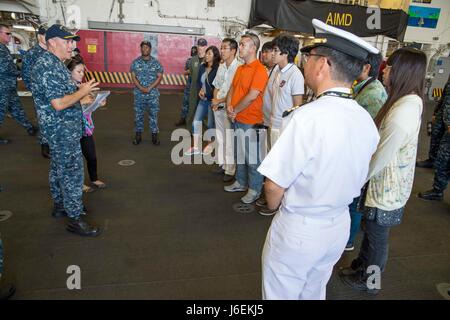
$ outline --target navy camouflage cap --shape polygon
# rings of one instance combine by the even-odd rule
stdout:
[[[74,34],[67,29],[67,28],[63,26],[58,24],[54,24],[47,30],[45,39],[48,40],[57,37],[62,39],[69,40],[79,41],[80,39],[79,35]]]

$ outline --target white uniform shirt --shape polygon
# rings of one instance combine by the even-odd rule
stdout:
[[[348,206],[359,194],[368,174],[369,162],[377,147],[379,136],[377,129],[369,113],[358,105],[354,100],[329,96],[324,96],[319,99],[303,106],[294,112],[291,120],[276,143],[258,169],[260,173],[286,189],[284,195],[280,209],[284,214],[298,214],[309,217],[334,217],[348,211]],[[327,91],[337,91],[350,93],[350,89],[342,88],[334,88]]]
[[[235,73],[237,69],[242,63],[235,59],[231,63],[228,68],[225,62],[220,65],[217,71],[216,76],[213,82],[213,86],[218,89],[217,99],[221,99],[226,97],[231,85]]]
[[[293,106],[293,96],[304,94],[304,78],[298,67],[292,63],[288,63],[282,70],[277,64],[274,68],[267,84],[264,95],[264,102],[263,106],[264,114],[264,121],[266,125],[273,129],[280,129],[282,126],[282,113]]]

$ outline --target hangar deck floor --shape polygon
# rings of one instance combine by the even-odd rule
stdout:
[[[261,299],[261,251],[271,219],[255,213],[244,214],[233,211],[233,205],[239,201],[239,195],[224,193],[221,179],[212,173],[213,166],[201,165],[175,165],[170,161],[171,149],[176,143],[169,140],[179,113],[182,97],[180,93],[161,94],[160,128],[161,147],[151,145],[147,124],[143,143],[137,147],[131,144],[133,136],[133,118],[132,95],[128,93],[111,95],[106,109],[97,111],[95,115],[96,130],[95,134],[100,176],[108,185],[108,189],[96,191],[85,196],[85,203],[88,208],[88,219],[104,227],[104,233],[98,238],[84,238],[65,232],[64,220],[56,220],[50,216],[52,206],[48,185],[48,161],[42,157],[36,139],[30,137],[13,120],[6,118],[1,134],[13,140],[12,144],[0,147],[0,182],[5,190],[0,195],[0,210],[13,211],[12,218],[0,223],[6,256],[5,280],[15,281],[17,288],[15,299]],[[370,296],[352,291],[343,285],[334,272],[328,286],[327,299],[442,299],[436,288],[437,283],[450,283],[450,195],[448,191],[443,202],[424,202],[415,197],[418,192],[430,188],[434,172],[424,169],[417,169],[412,196],[408,204],[403,224],[392,229],[390,241],[390,255],[379,296]],[[81,290],[69,291],[66,286],[67,269],[71,264],[81,267]],[[418,158],[426,157],[429,141],[423,121]],[[31,98],[26,97],[22,99],[28,114],[34,119]],[[346,265],[358,251],[344,254],[337,266]],[[136,165],[128,167],[119,166],[118,162],[125,159],[134,160]],[[428,105],[424,119],[429,119],[432,109]]]

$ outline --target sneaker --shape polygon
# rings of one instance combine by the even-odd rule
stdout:
[[[265,198],[264,197],[260,197],[256,202],[255,204],[260,207],[265,207],[267,204],[267,202]]]
[[[348,275],[340,275],[340,278],[343,283],[353,289],[358,291],[362,291],[371,294],[378,294],[379,290],[380,289],[369,289],[367,286],[367,280],[365,280],[365,278],[361,276],[361,273],[354,273],[356,274]]]
[[[265,207],[260,210],[259,209],[259,214],[263,215],[264,216],[270,216],[274,215],[278,212],[278,208],[274,210],[272,210],[266,207]]]
[[[247,187],[241,186],[238,181],[236,181],[231,185],[223,187],[225,188],[223,189],[227,192],[242,192],[247,190]]]
[[[214,143],[209,143],[203,150],[202,154],[205,155],[209,155],[213,152],[214,148]]]
[[[197,155],[201,154],[200,150],[199,149],[195,147],[192,147],[188,149],[184,154],[186,156]]]
[[[347,251],[352,251],[354,250],[354,246],[353,243],[348,243],[345,248],[344,250]]]
[[[248,191],[246,195],[241,198],[241,202],[242,202],[245,204],[250,204],[256,201],[260,196],[261,195],[257,192],[251,189],[248,189]]]

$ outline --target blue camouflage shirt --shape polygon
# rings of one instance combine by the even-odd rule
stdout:
[[[0,44],[0,87],[6,86],[16,86],[17,82],[17,77],[20,73],[17,68],[7,46],[1,43]]]
[[[157,59],[153,57],[149,60],[145,60],[141,57],[134,60],[130,68],[130,72],[133,72],[138,80],[142,86],[147,87],[151,85],[152,83],[156,81],[158,73],[163,73],[164,71],[163,67]],[[159,92],[157,88],[154,88],[147,94],[142,93],[136,86],[133,93],[140,94],[145,96],[150,95],[155,95],[159,96]]]
[[[62,98],[66,95],[72,94],[79,89],[72,80],[70,72],[60,60],[52,53],[45,51],[40,58],[36,61],[31,74],[32,92],[37,111],[38,112],[43,135],[51,142],[55,143],[78,140],[82,137],[83,127],[83,116],[81,106],[79,102],[68,108],[58,111],[51,106],[51,100]]]
[[[30,91],[31,89],[31,72],[34,65],[38,58],[40,58],[42,55],[46,50],[43,48],[38,44],[33,47],[34,48],[29,49],[23,57],[22,64],[22,78],[26,86]]]

